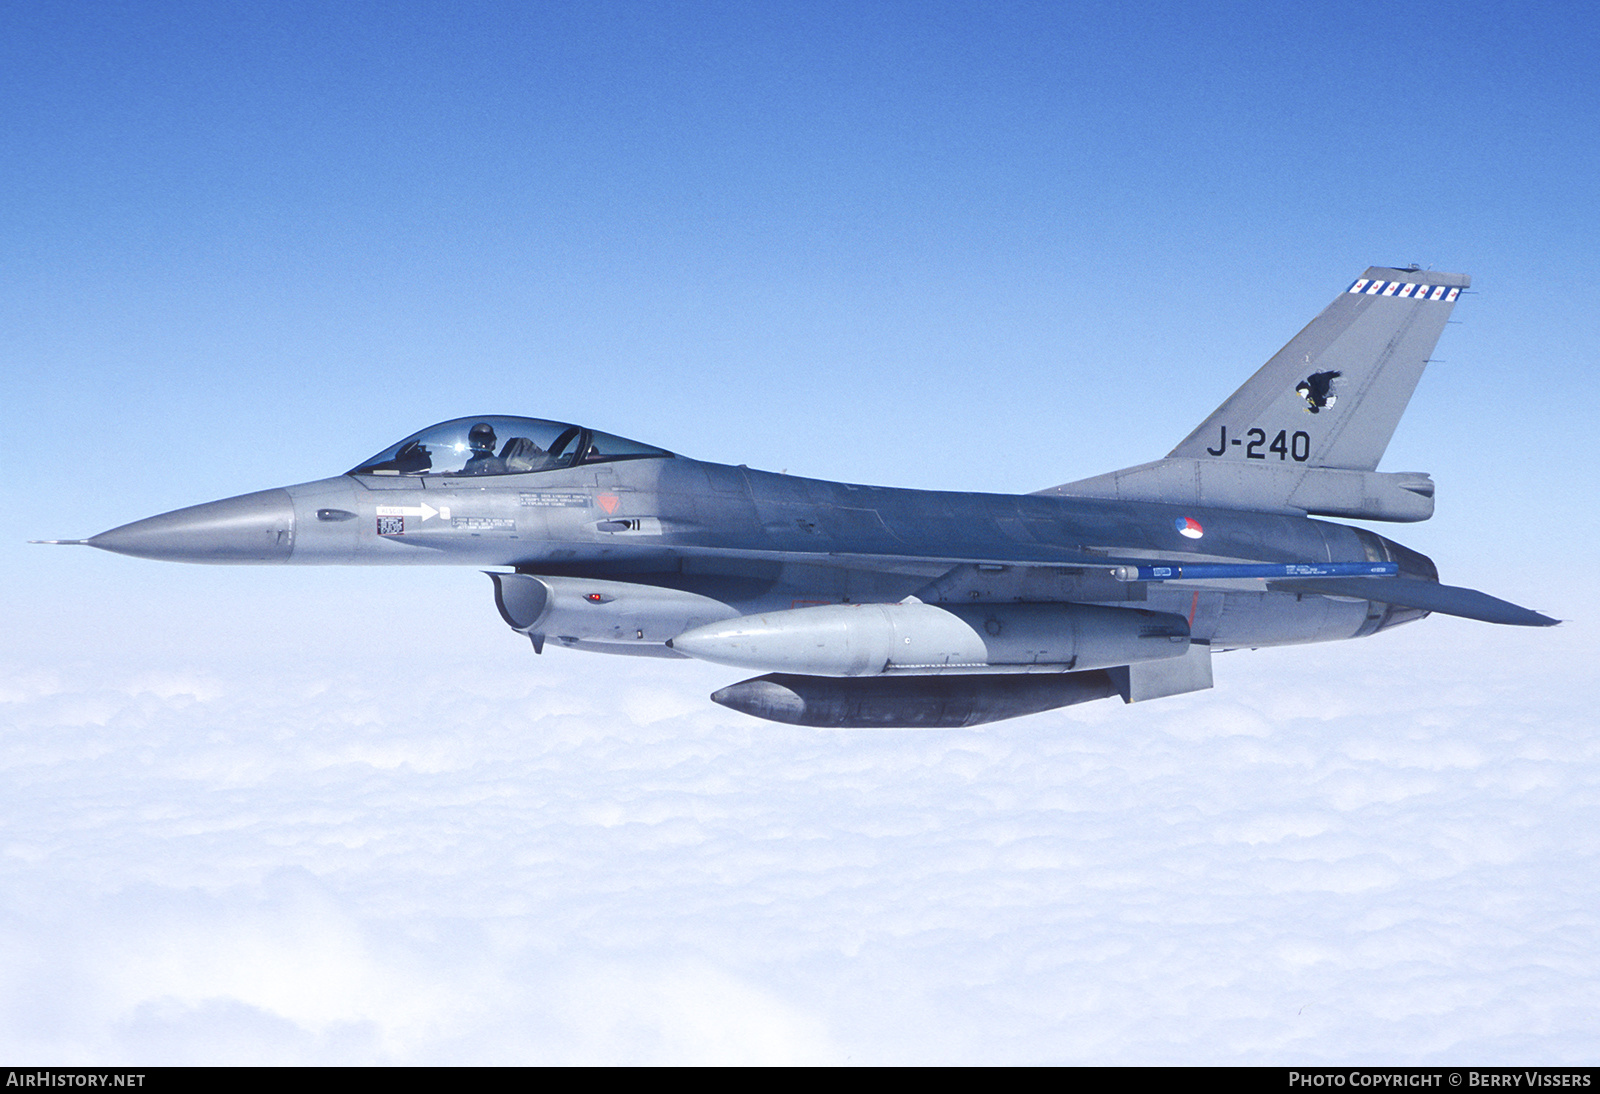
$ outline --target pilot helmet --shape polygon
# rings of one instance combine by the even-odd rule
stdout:
[[[496,441],[496,435],[493,429],[488,423],[480,422],[471,427],[468,437],[470,447],[475,450],[486,451],[492,451]]]

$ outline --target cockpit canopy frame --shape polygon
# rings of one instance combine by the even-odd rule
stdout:
[[[416,476],[491,476],[534,473],[604,462],[674,457],[669,451],[577,425],[539,419],[499,415],[458,418],[433,425],[394,444],[346,473],[351,475]]]

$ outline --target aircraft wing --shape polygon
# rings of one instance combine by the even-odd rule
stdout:
[[[1561,621],[1475,590],[1400,577],[1355,577],[1303,581],[1289,580],[1268,582],[1268,589],[1277,591],[1352,597],[1492,623],[1522,626],[1554,626]]]

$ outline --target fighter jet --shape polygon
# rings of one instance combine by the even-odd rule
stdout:
[[[1427,473],[1376,470],[1468,276],[1377,266],[1366,271],[1163,459],[1019,496],[896,489],[808,479],[697,460],[581,425],[500,414],[465,417],[429,426],[331,478],[233,497],[152,517],[74,542],[142,558],[208,563],[467,565],[487,568],[500,617],[541,653],[547,645],[629,656],[694,658],[761,674],[713,693],[714,702],[764,719],[817,727],[963,727],[1115,696],[1132,703],[1211,688],[1213,652],[1363,637],[1437,612],[1500,624],[1544,627],[1558,621],[1477,591],[1441,584],[1433,560],[1366,529],[1317,518],[1415,522],[1433,515],[1435,486]]]

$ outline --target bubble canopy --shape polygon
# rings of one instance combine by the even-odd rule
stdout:
[[[540,472],[593,463],[650,458],[672,458],[671,452],[601,432],[560,422],[509,416],[482,416],[455,419],[429,427],[393,445],[348,472],[355,475],[498,475]]]

